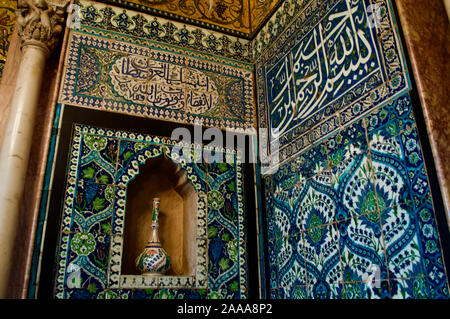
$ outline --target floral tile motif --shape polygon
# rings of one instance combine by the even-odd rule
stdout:
[[[389,283],[388,281],[382,281],[376,283],[358,282],[344,283],[344,290],[343,299],[391,299]]]
[[[412,278],[396,280],[391,280],[392,294],[392,299],[431,299],[430,290],[424,277],[418,277],[416,278]]]
[[[280,253],[287,257],[279,262],[279,287],[283,289],[285,294],[290,295],[297,286],[303,286],[307,284],[306,268],[306,264],[304,256],[304,241],[302,232],[286,238],[282,238],[281,243]]]
[[[377,210],[377,196],[374,185],[372,174],[372,169],[370,161],[366,154],[360,154],[347,161],[341,162],[336,166],[332,168],[332,175],[331,186],[335,192],[336,220],[340,220],[373,212]]]
[[[386,247],[386,254],[389,272],[391,279],[398,278],[402,278],[421,277],[425,276],[423,258],[420,249],[416,218],[414,214],[414,208],[409,205],[403,204],[386,210],[381,213],[383,228],[383,234]],[[434,229],[427,226],[425,230],[430,237],[433,236]]]
[[[326,225],[307,230],[304,234],[305,256],[307,273],[308,279],[307,284],[313,295],[330,295],[332,286],[336,284],[342,283],[342,273],[340,259],[338,233],[336,230],[334,225]]]
[[[112,218],[114,210],[115,194],[115,187],[111,185],[98,184],[94,182],[85,181],[81,180],[76,194],[72,219],[73,219],[72,231],[77,232],[91,232],[111,234],[112,230]]]
[[[383,240],[380,216],[379,212],[375,212],[349,219],[338,223],[337,225],[339,233],[339,244],[344,282],[364,282],[373,277],[379,281],[388,279],[385,252],[385,245]]]
[[[343,299],[343,286],[341,283],[337,284],[331,284],[329,285],[325,283],[321,283],[321,284],[312,285],[308,285],[308,298],[311,299]]]
[[[190,152],[179,154],[170,150],[177,144],[170,139],[78,125],[75,128],[70,156],[65,199],[62,218],[55,292],[57,298],[191,298],[221,297],[226,298],[246,298],[247,294],[245,225],[240,155],[232,151],[223,151],[232,161],[224,167],[193,162],[196,147],[204,147],[191,145]],[[121,266],[124,236],[124,224],[128,183],[139,174],[139,166],[145,164],[148,159],[165,156],[172,160],[179,159],[178,164],[185,171],[187,180],[191,182],[197,193],[197,208],[196,267],[194,276],[172,276],[152,277],[121,274]]]
[[[298,233],[300,229],[297,221],[300,216],[300,207],[298,186],[294,186],[274,195],[272,207],[273,215],[269,217],[270,229],[276,228],[274,232],[269,234],[270,237],[278,237],[282,236],[286,237],[293,234]]]
[[[273,298],[276,299],[308,299],[308,292],[307,287],[306,285],[302,285],[300,286],[294,286],[287,289],[286,288],[280,289],[278,289],[278,293],[277,297],[279,298]]]
[[[329,184],[323,184],[317,181],[314,178],[307,181],[301,186],[299,198],[300,205],[300,214],[296,220],[297,227],[306,230],[319,226],[331,223],[335,220],[336,208],[334,198],[334,193]]]

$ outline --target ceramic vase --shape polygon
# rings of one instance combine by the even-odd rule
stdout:
[[[159,238],[159,218],[160,198],[153,198],[153,207],[151,236],[143,252],[139,256],[136,260],[136,264],[137,268],[141,271],[142,275],[163,275],[166,271],[170,269],[171,265],[170,257],[165,251],[161,245]]]

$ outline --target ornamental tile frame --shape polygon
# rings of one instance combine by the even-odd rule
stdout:
[[[242,192],[241,152],[214,149],[197,145],[184,145],[187,151],[178,154],[171,152],[178,142],[166,138],[79,125],[74,125],[73,139],[66,182],[66,189],[62,213],[54,294],[57,299],[76,298],[102,298],[109,294],[130,298],[130,292],[136,298],[149,296],[141,296],[137,292],[152,289],[161,293],[164,289],[205,290],[203,297],[246,298],[247,294],[246,241],[245,237],[244,200]],[[150,158],[159,157],[159,155],[177,161],[197,193],[197,229],[204,228],[196,233],[196,261],[195,274],[188,276],[160,276],[153,277],[121,274],[124,221],[126,214],[127,185],[139,174],[139,166],[144,164]],[[202,165],[194,162],[197,151],[222,151],[230,163],[213,176],[202,170]],[[221,240],[227,240],[220,253],[220,268],[213,281],[211,277],[211,242],[213,238],[210,231],[213,225],[221,225],[221,229],[227,233],[227,238],[223,235]],[[226,204],[228,212],[234,212],[232,216],[224,215],[218,209],[222,206],[212,205],[210,197],[214,195],[214,200],[222,198],[222,205]],[[128,154],[126,164],[120,168],[118,161],[120,153],[132,149],[136,152]],[[200,182],[206,178],[207,183]]]
[[[181,21],[217,31],[235,35],[244,38],[252,38],[270,16],[282,0],[235,0],[227,1],[205,0],[149,0],[145,1],[135,0],[101,0],[103,2],[143,12]]]

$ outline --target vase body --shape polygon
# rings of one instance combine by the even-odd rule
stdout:
[[[142,275],[163,275],[166,271],[170,269],[171,265],[170,257],[165,251],[161,245],[159,238],[159,212],[160,202],[159,198],[154,198],[153,201],[152,228],[150,238],[144,250],[138,257],[136,260],[136,264],[137,268],[141,271]]]

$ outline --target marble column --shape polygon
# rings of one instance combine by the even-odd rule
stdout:
[[[0,273],[0,298],[7,298],[7,292],[10,274],[14,271],[13,251],[17,232],[20,201],[24,193],[26,172],[29,158],[35,120],[35,115],[38,103],[46,58],[56,46],[59,35],[62,31],[62,27],[65,3],[60,1],[40,0],[19,0],[16,15],[19,35],[21,39],[22,56],[10,109],[4,137],[0,152],[0,258],[1,262]]]

